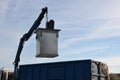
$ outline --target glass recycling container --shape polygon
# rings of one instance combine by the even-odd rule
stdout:
[[[39,28],[36,32],[36,57],[49,57],[47,58],[57,57],[58,55],[58,40],[59,34],[58,34],[60,30],[58,29],[51,29],[43,28]]]

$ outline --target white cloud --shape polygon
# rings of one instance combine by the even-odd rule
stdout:
[[[120,19],[118,18],[119,19],[114,18],[116,19],[111,19],[106,22],[102,25],[98,27],[96,25],[96,28],[92,30],[90,29],[92,31],[88,31],[90,32],[86,34],[81,36],[78,34],[80,34],[78,31],[77,36],[72,36],[72,37],[65,40],[60,43],[64,43],[65,44],[60,44],[60,48],[65,48],[73,44],[84,41],[84,42],[90,40],[104,39],[111,38],[120,37]]]
[[[111,67],[118,66],[120,66],[119,60],[120,62],[120,56],[115,56],[117,55],[113,56],[105,57],[99,59],[97,59],[106,63]]]
[[[102,46],[89,46],[91,47],[87,47],[83,48],[84,47],[80,48],[76,48],[78,49],[74,48],[66,51],[62,51],[61,55],[60,56],[64,57],[68,56],[66,57],[76,56],[81,54],[82,56],[84,53],[88,53],[91,52],[104,50],[105,49],[110,47]]]
[[[100,27],[95,30],[97,31],[94,31],[90,34],[89,35],[88,39],[94,39],[99,38],[97,39],[101,38],[105,38],[114,37],[119,37],[120,35],[120,26],[119,28],[120,24],[120,19],[111,19],[113,20],[108,20],[105,24]]]
[[[8,8],[8,6],[9,0],[0,0],[0,17],[3,17],[5,15],[6,11]]]
[[[13,66],[12,62],[13,64],[14,56],[13,58],[14,54],[14,49],[13,49],[9,47],[10,48],[5,47],[7,48],[1,47],[0,48],[0,67],[11,68]]]
[[[63,8],[63,10],[56,12],[58,15],[56,17],[59,15],[63,16],[62,17],[58,17],[59,20],[57,22],[61,28],[61,30],[63,26],[63,29],[64,33],[69,34],[69,35],[65,35],[66,37],[70,35],[71,34],[71,37],[69,37],[65,40],[62,40],[60,44],[60,48],[66,48],[75,43],[84,41],[84,42],[89,40],[104,39],[118,37],[120,36],[120,12],[119,8],[120,8],[119,2],[120,2],[119,0],[111,1],[113,0],[101,1],[95,1],[93,0],[88,2],[84,1],[78,1],[80,0],[73,2],[74,1],[70,1],[70,3],[67,3],[65,8]],[[99,24],[91,30],[90,28],[93,28],[91,24],[86,26],[91,26],[86,28],[86,32],[88,32],[87,34],[83,34],[79,32],[82,30],[81,26],[85,26],[86,25],[81,25],[82,22],[88,24],[86,21],[90,20],[89,21],[93,20],[97,20],[106,21],[100,25]],[[74,36],[72,36],[72,32],[75,31],[80,31]],[[79,24],[76,28],[75,24]],[[67,26],[65,25],[71,25],[69,26],[65,27]]]
[[[73,21],[70,22],[75,22],[77,20],[92,19],[110,19],[117,18],[119,17],[120,19],[120,9],[119,11],[120,5],[119,6],[120,1],[118,0],[113,0],[115,1],[109,0],[99,0],[101,1],[95,0],[97,1],[93,0],[89,1],[85,0],[86,1],[79,0],[72,2],[74,1],[70,0],[69,2],[63,4],[62,8],[60,9],[63,9],[59,11],[58,9],[57,13],[56,11],[57,15],[56,17],[59,15],[63,16],[64,19],[68,21],[72,19]],[[60,2],[58,2],[62,4],[64,1]]]
[[[120,72],[120,65],[119,60],[120,62],[120,56],[114,55],[116,56],[110,56],[112,57],[108,56],[110,57],[106,57],[95,59],[98,60],[107,64],[109,69],[110,74],[111,73],[112,73],[116,72],[114,73]]]

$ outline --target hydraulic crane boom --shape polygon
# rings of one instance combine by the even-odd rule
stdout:
[[[46,7],[44,8],[43,8],[41,13],[37,19],[32,26],[28,32],[29,33],[25,33],[21,38],[20,41],[17,52],[14,63],[13,62],[14,66],[14,76],[17,80],[17,75],[18,65],[20,60],[20,56],[24,45],[24,42],[28,40],[32,35],[34,32],[39,26],[46,12],[47,15],[47,7]]]

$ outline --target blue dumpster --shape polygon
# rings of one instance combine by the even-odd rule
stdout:
[[[55,62],[51,63],[33,64],[25,65],[20,65],[18,76],[18,80],[108,80],[109,76],[108,75],[108,68],[106,64],[104,63],[92,60],[76,60],[74,61]]]

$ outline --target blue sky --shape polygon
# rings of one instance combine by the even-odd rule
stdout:
[[[45,58],[35,58],[36,52],[36,45],[35,34],[33,34],[31,38],[26,42],[21,55],[21,60],[20,64],[26,64],[41,63],[54,62],[65,61],[74,60],[91,59],[99,61],[108,64],[109,70],[109,72],[120,72],[120,62],[119,64],[120,58],[120,9],[119,0],[74,0],[76,1],[70,0],[58,0],[60,1],[54,0],[15,0],[17,1],[9,0],[0,0],[0,32],[1,36],[0,41],[0,67],[10,68],[14,68],[12,64],[14,60],[19,42],[20,37],[29,30],[41,11],[42,8],[46,6],[49,8],[48,14],[48,18],[50,19],[54,19],[55,21],[55,28],[57,29],[61,29],[59,40],[59,57],[47,59]],[[44,27],[45,25],[45,18],[44,18],[40,26],[40,27]]]

